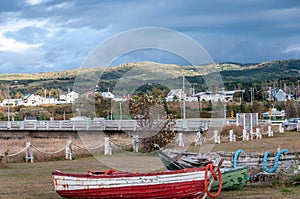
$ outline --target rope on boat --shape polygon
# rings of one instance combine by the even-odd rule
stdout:
[[[205,175],[204,182],[205,190],[208,196],[212,198],[214,198],[218,197],[221,192],[222,188],[222,175],[220,171],[220,167],[219,165],[217,169],[218,173],[218,177],[219,176],[218,178],[214,170],[214,165],[212,164],[208,164],[205,169]],[[219,187],[217,192],[213,194],[211,193],[210,193],[208,184],[207,180],[208,182],[208,170],[210,171],[214,179],[219,181]]]
[[[238,166],[238,158],[241,153],[244,153],[244,151],[240,149],[238,150],[237,150],[234,156],[234,168],[237,168]]]
[[[268,172],[269,173],[273,173],[277,170],[278,166],[279,159],[282,154],[284,153],[288,153],[289,151],[286,149],[282,149],[284,150],[281,150],[276,154],[274,166],[270,169],[268,168],[267,164],[267,160],[270,153],[268,152],[270,151],[266,151],[264,155],[263,164],[264,171]]]

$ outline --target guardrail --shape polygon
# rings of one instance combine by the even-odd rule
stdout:
[[[138,121],[134,120],[106,120],[96,121],[90,120],[82,121],[60,120],[54,120],[50,121],[0,121],[0,130],[36,130],[45,131],[49,130],[54,131],[78,131],[82,130],[87,131],[93,130],[112,131],[134,131],[138,130],[139,126]],[[209,126],[214,126],[219,125],[218,121],[203,120],[197,119],[190,119],[186,120],[177,120],[172,128],[178,131],[197,131],[201,128],[204,129],[208,129]],[[154,123],[154,129],[155,127],[155,122]],[[158,123],[161,121],[156,121]]]
[[[59,120],[58,120],[54,120],[50,121],[9,121],[11,122],[4,121],[0,122],[0,130],[41,130],[70,131],[74,131],[83,130],[87,131],[92,130],[135,130],[137,125],[135,120],[112,120],[94,121],[90,120],[84,121]]]
[[[135,131],[139,129],[139,124],[137,120],[102,120],[98,121],[90,120],[81,121],[61,120],[48,120],[46,121],[0,121],[0,130],[36,130],[45,131],[49,130],[54,131],[81,131],[79,130],[88,131],[92,130],[107,131]],[[185,119],[187,120],[179,119],[175,121],[175,124],[171,127],[175,130],[184,132],[188,131],[193,132],[201,130],[199,129],[205,130],[209,128],[220,127],[226,124],[233,123],[232,121],[228,120],[220,119],[216,118],[212,119],[198,118],[200,119],[194,118],[196,119]],[[155,127],[155,122],[160,122],[159,120],[154,122],[154,129]]]

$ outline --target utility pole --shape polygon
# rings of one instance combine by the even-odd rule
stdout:
[[[185,105],[186,107],[185,100],[185,86],[184,75],[183,78],[183,90],[182,88],[183,92],[182,90],[183,105],[183,118],[185,121],[186,117],[186,109]]]
[[[253,106],[253,96],[254,88],[251,87],[250,91],[251,93],[251,106]]]
[[[120,101],[119,105],[120,111],[120,120],[122,120],[122,103]]]
[[[18,82],[19,81],[13,81],[9,83],[8,86],[7,91],[8,89],[8,121],[10,121],[10,100],[9,102],[10,96],[10,92],[9,94],[10,90],[9,89],[10,85],[11,85]]]

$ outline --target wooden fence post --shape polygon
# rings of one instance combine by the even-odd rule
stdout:
[[[230,142],[233,142],[234,141],[233,130],[229,130],[229,138]]]
[[[133,152],[138,152],[138,136],[136,135],[134,136],[133,137]]]
[[[180,133],[178,135],[178,143],[179,147],[184,147],[183,135],[184,134]]]
[[[199,131],[196,133],[196,137],[194,141],[195,142],[195,146],[202,145],[202,141],[201,134]]]
[[[268,137],[274,136],[273,135],[273,133],[271,125],[269,125],[268,128]]]
[[[249,134],[248,134],[246,129],[243,129],[243,142],[244,140],[248,141],[249,139]]]
[[[256,128],[256,139],[262,139],[262,133],[261,133],[259,128]]]
[[[104,144],[104,155],[112,155],[112,149],[110,145],[109,137],[105,137]]]
[[[72,160],[72,147],[71,144],[72,146],[72,141],[70,140],[68,140],[66,146],[66,159]]]
[[[221,144],[220,143],[220,136],[218,134],[218,130],[214,130],[214,139],[215,143]]]
[[[282,124],[279,124],[279,133],[284,133],[284,127],[283,129]]]
[[[33,153],[30,146],[31,146],[31,143],[30,142],[26,142],[26,162],[29,162],[29,159],[32,164],[34,162],[34,158]]]

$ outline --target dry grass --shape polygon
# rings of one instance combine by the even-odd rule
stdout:
[[[236,142],[229,143],[229,139],[222,139],[222,144],[215,144],[211,151],[221,151],[234,152],[239,149],[242,149],[246,152],[266,152],[264,151],[276,152],[278,147],[282,149],[287,149],[291,151],[300,151],[300,132],[286,132],[282,134],[278,133],[274,133],[274,137],[269,137],[265,134],[262,140],[256,140],[243,141],[239,140]],[[37,138],[27,138],[25,139],[18,139],[0,140],[0,154],[13,154],[25,148],[27,142],[29,142],[40,150],[48,153],[43,153],[33,148],[32,149],[34,156],[36,162],[64,159],[65,155],[65,149],[68,139],[59,139],[51,138],[47,139]],[[80,135],[80,139],[72,140],[72,148],[73,158],[86,157],[91,155],[99,155],[104,153],[104,139],[105,135],[90,135],[84,134]],[[127,136],[129,135],[115,135],[110,137],[110,141],[114,144],[111,144],[113,152],[120,152],[123,150],[132,151],[132,139]],[[0,160],[3,162],[25,162],[25,151],[18,155],[11,157],[4,157]],[[197,151],[201,151],[201,146],[191,146],[188,150]],[[62,148],[61,152],[53,154],[48,154],[57,151]],[[82,148],[88,148],[92,150],[86,150]]]
[[[121,166],[130,168],[130,166],[135,170],[143,171],[143,169],[148,168],[152,169],[155,167],[159,168],[159,160],[156,155],[150,154],[138,154],[134,157],[128,153],[114,153],[113,156],[106,156],[102,155],[96,156],[99,161],[92,157],[84,158],[79,157],[88,155],[89,152],[73,146],[73,153],[76,160],[48,161],[52,158],[63,159],[65,154],[63,152],[56,157],[45,155],[39,155],[37,151],[33,151],[38,160],[43,161],[47,160],[46,162],[24,163],[17,163],[9,162],[6,168],[0,168],[0,182],[5,182],[0,184],[0,199],[5,198],[59,198],[53,188],[51,176],[51,172],[55,170],[61,170],[71,172],[85,172],[88,170],[105,170],[110,168],[100,162],[111,162],[116,167]],[[274,137],[269,138],[265,137],[261,140],[254,140],[246,142],[241,141],[234,143],[224,143],[215,145],[212,151],[234,151],[238,149],[242,149],[248,152],[264,152],[267,150],[275,151],[279,145],[283,148],[300,150],[299,142],[300,133],[296,132],[287,132],[283,134],[276,133]],[[260,198],[264,199],[271,198],[298,198],[300,193],[300,188],[296,186],[288,186],[283,183],[273,185],[257,186],[247,186],[241,191],[222,192],[219,198]],[[0,140],[1,150],[3,154],[8,148],[10,154],[19,150],[25,147],[27,141],[29,141],[34,145],[46,151],[54,151],[65,146],[67,141],[64,139],[28,139],[21,140]],[[88,137],[82,137],[82,140],[73,140],[74,144],[91,148],[97,146],[103,137]],[[132,141],[127,137],[111,137],[111,140],[121,145]],[[20,162],[24,162],[25,153],[19,157]],[[135,157],[139,158],[139,164],[135,164]],[[14,162],[18,161],[17,158]]]
[[[33,154],[35,163],[36,162],[50,161],[64,159],[65,157],[65,149],[68,139],[46,138],[26,138],[24,139],[18,139],[0,140],[0,154],[4,155],[5,154],[11,155],[17,153],[25,148],[28,141],[35,147],[31,147]],[[99,155],[104,153],[104,134],[97,135],[89,134],[81,134],[79,139],[72,140],[72,152],[73,158],[87,157],[93,155]],[[118,152],[124,150],[132,150],[132,138],[130,138],[126,135],[112,135],[110,137],[110,141],[115,144],[111,144],[113,152]],[[4,157],[0,159],[0,166],[7,162],[25,162],[26,152],[24,151],[16,156],[10,157]],[[57,151],[61,151],[57,153]]]
[[[14,154],[20,151],[26,147],[26,143],[29,142],[39,150],[32,147],[31,148],[34,156],[34,160],[38,162],[44,161],[48,161],[61,159],[65,157],[65,150],[66,144],[68,140],[62,139],[57,139],[51,138],[47,139],[29,138],[24,139],[18,139],[0,140],[0,154],[5,154],[6,151],[9,155]],[[10,157],[2,157],[9,162],[25,162],[26,152],[24,151],[18,155]],[[73,151],[72,152],[74,157],[84,157],[90,155],[88,151],[77,147],[72,147]],[[83,144],[79,141],[74,141],[74,143],[78,143],[79,146]],[[52,154],[52,152],[55,152],[61,149],[63,151],[56,153]]]

